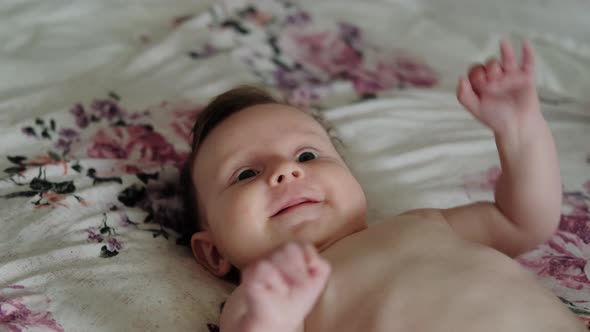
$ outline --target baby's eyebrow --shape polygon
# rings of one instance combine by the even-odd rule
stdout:
[[[234,171],[234,168],[238,167],[238,161],[243,159],[242,155],[249,153],[247,150],[242,150],[238,149],[238,151],[231,151],[221,158],[219,163],[215,170],[215,174],[219,176],[219,175],[223,175]]]
[[[252,148],[241,146],[234,149],[227,151],[220,159],[216,167],[213,172],[214,173],[214,177],[223,183],[226,183],[233,172],[237,170],[237,168],[245,166],[246,163],[252,162],[257,158],[251,154],[256,153]]]
[[[318,141],[329,140],[329,136],[326,134],[321,133],[323,134],[318,133],[316,130],[306,130],[296,135],[300,137],[302,141],[308,139],[314,139],[318,140]]]

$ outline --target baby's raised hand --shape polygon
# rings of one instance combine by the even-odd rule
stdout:
[[[276,251],[269,257],[251,265],[243,271],[242,278],[248,306],[247,312],[243,318],[242,323],[245,331],[293,331],[304,322],[305,318],[310,311],[321,294],[330,274],[330,265],[320,257],[313,245],[305,244],[289,243]]]
[[[497,133],[502,133],[506,131],[516,131],[525,124],[530,114],[538,113],[539,107],[538,98],[535,85],[534,68],[534,53],[532,48],[526,40],[523,44],[522,53],[522,61],[520,65],[510,45],[505,39],[500,45],[501,53],[501,61],[494,59],[489,60],[485,65],[479,64],[472,67],[469,72],[468,78],[460,78],[457,90],[457,97],[461,104],[482,123]]]

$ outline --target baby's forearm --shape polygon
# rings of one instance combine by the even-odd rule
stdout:
[[[527,113],[527,118],[523,125],[501,133],[495,133],[501,163],[502,173],[497,183],[495,192],[496,204],[502,213],[513,222],[515,226],[531,235],[531,243],[547,240],[547,234],[552,234],[558,226],[561,208],[562,192],[559,164],[555,145],[551,132],[540,111]]]

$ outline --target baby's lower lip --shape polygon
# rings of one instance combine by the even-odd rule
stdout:
[[[274,217],[285,214],[287,214],[299,208],[315,204],[320,203],[318,202],[311,201],[307,201],[305,202],[304,202],[291,206],[280,211],[273,216]]]

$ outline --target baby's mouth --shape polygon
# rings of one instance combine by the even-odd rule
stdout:
[[[319,201],[313,199],[305,198],[298,198],[289,201],[285,204],[281,206],[281,208],[272,215],[271,218],[274,217],[289,213],[301,207],[319,203]]]

